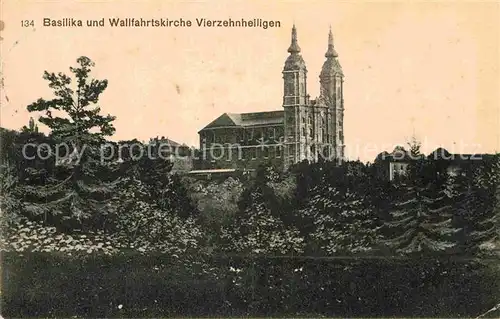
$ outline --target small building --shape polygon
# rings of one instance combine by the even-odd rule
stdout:
[[[440,171],[452,176],[463,176],[471,172],[476,167],[483,164],[483,161],[492,159],[495,156],[491,154],[465,154],[451,153],[443,148],[438,148],[427,156],[421,155],[417,157],[411,155],[411,153],[398,145],[391,153],[385,152],[379,154],[375,160],[375,164],[380,177],[387,180],[392,181],[399,176],[404,176],[408,174],[409,165],[415,160],[424,159],[434,162],[436,166],[438,175]]]
[[[386,179],[390,181],[394,180],[398,176],[405,176],[408,171],[408,167],[412,160],[411,153],[401,146],[396,146],[394,150],[390,153],[386,152],[379,154],[375,160],[375,164],[377,168],[380,178]]]
[[[163,136],[159,137],[151,138],[149,142],[150,145],[157,145],[160,149],[154,151],[157,152],[161,152],[161,154],[164,158],[168,158],[173,164],[171,172],[173,173],[188,172],[193,169],[193,159],[195,156],[196,150],[192,148],[185,144],[181,144]],[[153,154],[154,156],[158,156],[158,154]]]

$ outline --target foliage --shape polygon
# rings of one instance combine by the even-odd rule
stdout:
[[[242,194],[244,187],[243,183],[237,178],[230,177],[221,182],[216,181],[204,182],[186,178],[183,180],[183,184],[189,186],[189,193],[191,198],[196,205],[197,209],[200,213],[200,222],[209,229],[216,229],[231,222],[238,211],[238,202]]]
[[[372,251],[377,248],[380,237],[380,219],[375,201],[373,200],[371,187],[376,186],[371,182],[375,178],[360,162],[348,162],[342,166],[331,169],[328,165],[320,164],[319,171],[319,182],[310,191],[307,201],[300,210],[299,214],[306,222],[311,224],[308,235],[310,236],[309,244],[312,250],[322,254],[330,255],[339,253],[346,254]],[[378,192],[377,196],[382,195]]]
[[[500,155],[496,155],[490,158],[484,159],[480,165],[474,168],[472,178],[465,185],[464,197],[460,202],[457,216],[458,222],[463,228],[462,237],[461,237],[463,248],[466,252],[474,254],[491,253],[498,252],[498,243],[500,243],[500,198],[499,194],[500,182]]]
[[[137,199],[150,203],[159,209],[173,213],[184,218],[196,216],[197,212],[188,195],[186,187],[183,184],[179,175],[171,173],[173,163],[159,155],[158,156],[157,144],[143,144],[136,140],[119,142],[122,153],[121,155],[119,175],[123,187],[119,201],[123,203],[126,211],[132,209],[126,207],[128,202],[133,205]],[[139,194],[132,200],[128,193],[129,191],[135,192],[134,185],[138,186]]]
[[[390,260],[341,260],[261,257],[257,258],[207,258],[199,255],[191,256],[202,264],[186,267],[185,262],[167,254],[140,255],[132,253],[115,255],[93,254],[91,258],[80,258],[65,254],[25,253],[6,253],[2,254],[3,270],[7,279],[2,284],[2,316],[7,317],[72,317],[111,318],[116,317],[135,318],[152,317],[156,318],[177,317],[323,317],[431,317],[464,318],[475,317],[496,305],[500,296],[500,280],[497,264],[428,259]],[[498,317],[498,311],[490,316]]]
[[[29,122],[28,126],[24,126],[21,128],[21,132],[30,133],[38,133],[38,125],[36,125],[33,118],[31,117],[29,121]]]
[[[256,202],[256,204],[251,204],[243,213],[246,217],[239,217],[233,226],[231,225],[222,229],[221,237],[224,242],[227,251],[236,253],[262,255],[289,254],[300,254],[303,250],[304,243],[299,231],[295,228],[291,227],[286,227],[280,219],[272,215],[270,211],[262,202],[258,203],[263,198],[258,194],[252,194],[249,199]]]
[[[369,252],[375,248],[380,238],[377,218],[373,208],[365,204],[359,195],[350,191],[343,193],[334,187],[330,187],[322,191],[321,195],[313,197],[308,208],[315,210],[314,219],[314,223],[316,227],[315,231],[311,234],[311,238],[325,254],[330,255],[338,253],[352,253]]]
[[[85,256],[96,253],[110,254],[114,254],[118,252],[119,247],[117,237],[106,235],[101,231],[95,233],[67,234],[61,233],[54,227],[46,227],[40,222],[33,222],[24,219],[16,223],[10,223],[9,227],[5,227],[0,243],[1,251],[26,252],[28,253],[33,252],[62,253],[70,255],[76,255]]]
[[[109,221],[112,232],[121,236],[128,247],[144,252],[156,251],[161,252],[167,252],[178,255],[183,254],[187,251],[198,249],[201,238],[201,230],[195,217],[195,209],[192,205],[181,182],[176,174],[171,174],[172,163],[158,156],[153,156],[152,150],[147,148],[155,145],[145,145],[135,140],[120,142],[118,146],[124,154],[115,153],[119,159],[119,167],[117,173],[117,189],[114,195],[112,209]],[[147,153],[149,156],[140,156]]]
[[[454,181],[448,177],[448,182],[441,185],[432,185],[425,178],[433,174],[426,171],[432,168],[425,163],[419,163],[419,178],[414,177],[397,185],[395,200],[390,214],[391,218],[385,225],[387,237],[386,244],[397,252],[404,254],[450,252],[457,248],[457,243],[455,235],[461,230],[453,225],[454,212],[454,206],[460,194],[453,189]]]
[[[69,68],[76,78],[76,89],[71,88],[72,78],[62,73],[44,73],[44,79],[49,82],[49,86],[54,92],[55,98],[51,100],[39,99],[26,108],[31,112],[44,112],[39,121],[51,129],[49,147],[44,149],[48,160],[39,156],[28,162],[26,156],[20,156],[22,165],[19,169],[21,182],[15,191],[16,197],[23,199],[22,208],[24,215],[35,220],[41,220],[63,231],[85,230],[94,231],[102,229],[106,220],[112,197],[116,189],[116,183],[110,178],[115,168],[101,162],[100,147],[104,142],[104,138],[114,133],[113,116],[103,116],[99,114],[101,110],[96,104],[100,96],[107,87],[107,80],[89,80],[89,75],[94,64],[91,60],[85,57],[77,58],[78,67]],[[39,150],[43,145],[40,134],[34,128],[25,130],[17,142],[18,148],[24,148],[31,141]]]
[[[239,204],[240,212],[235,217],[233,223],[221,229],[221,248],[226,251],[242,254],[260,255],[293,254],[302,253],[304,246],[304,240],[296,226],[289,225],[283,220],[284,212],[280,210],[279,199],[268,183],[276,183],[280,175],[270,166],[264,166],[259,168],[254,184],[249,186],[243,193]]]
[[[56,97],[51,100],[46,100],[41,98],[27,107],[29,112],[44,112],[45,114],[39,118],[39,121],[47,126],[51,129],[51,135],[60,143],[65,143],[69,145],[73,145],[78,150],[85,145],[94,144],[100,144],[105,136],[111,136],[115,131],[112,123],[116,117],[110,115],[104,116],[100,115],[101,110],[99,106],[95,106],[100,96],[107,87],[109,81],[105,80],[88,79],[92,69],[95,65],[88,57],[81,57],[77,59],[78,67],[70,67],[70,70],[74,75],[76,79],[76,89],[69,88],[72,83],[71,77],[62,73],[55,74],[45,71],[43,78],[49,82],[49,87],[53,90]],[[53,113],[62,113],[64,117],[55,116]]]
[[[53,130],[48,137],[39,132],[33,120],[19,132],[2,131],[2,158],[0,176],[2,223],[1,250],[30,259],[34,253],[74,258],[74,270],[63,260],[56,261],[70,269],[61,286],[84,273],[107,267],[117,271],[106,282],[117,282],[131,270],[136,277],[126,279],[141,289],[125,296],[120,294],[121,285],[110,289],[109,304],[113,306],[126,300],[136,307],[146,304],[159,316],[173,315],[186,303],[178,302],[168,310],[175,294],[169,295],[169,289],[187,298],[191,296],[202,301],[192,313],[248,314],[270,315],[277,311],[287,314],[301,315],[308,309],[316,316],[338,314],[352,315],[389,313],[395,316],[405,300],[418,300],[405,308],[407,314],[428,314],[425,304],[438,300],[432,315],[471,313],[461,302],[465,297],[456,295],[457,287],[468,286],[465,296],[480,296],[476,302],[482,306],[484,290],[471,279],[487,280],[481,276],[464,279],[482,266],[468,265],[460,270],[450,263],[441,262],[437,253],[471,253],[498,251],[500,212],[500,157],[487,158],[478,165],[471,165],[463,175],[451,176],[446,171],[448,163],[423,158],[418,141],[410,142],[410,152],[416,160],[412,161],[409,174],[391,184],[380,179],[377,166],[354,161],[340,164],[331,162],[300,163],[287,172],[282,172],[269,165],[262,165],[250,182],[231,177],[223,181],[198,181],[172,172],[173,162],[159,155],[161,140],[151,139],[147,144],[134,140],[109,143],[103,160],[101,152],[105,138],[113,133],[112,116],[101,116],[99,107],[92,108],[107,85],[107,81],[87,80],[93,63],[88,58],[79,58],[79,68],[70,68],[77,80],[77,90],[70,89],[71,79],[63,74],[44,73],[57,97],[49,101],[41,99],[29,106],[28,110],[46,112],[39,120]],[[412,256],[399,265],[389,260],[367,262],[360,260],[332,262],[328,257],[353,254],[379,258],[388,246],[392,253]],[[140,264],[159,282],[147,283],[128,255],[163,256]],[[95,316],[126,315],[146,315],[137,309],[122,313],[102,308],[99,302]],[[377,296],[389,294],[391,309],[373,310],[381,303]],[[84,284],[85,293],[107,301],[108,295]],[[157,289],[167,294],[153,304],[148,292],[155,293]],[[50,156],[46,159],[31,155],[49,155],[62,150],[62,161]],[[24,155],[26,144],[39,147],[39,154],[32,148]],[[88,307],[82,296],[75,307]],[[126,265],[108,264],[113,259],[125,261]],[[71,146],[61,150],[57,146],[62,142]],[[213,305],[205,306],[207,300],[213,300]],[[88,301],[89,305],[96,306],[96,301]],[[54,117],[55,112],[67,117]]]

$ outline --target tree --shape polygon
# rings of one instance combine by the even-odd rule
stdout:
[[[100,96],[107,87],[107,80],[90,79],[89,75],[94,64],[88,57],[81,57],[77,59],[78,67],[69,67],[76,80],[76,89],[71,88],[72,78],[66,74],[60,73],[56,74],[45,71],[43,78],[49,82],[49,86],[54,92],[55,98],[47,100],[41,98],[26,107],[29,112],[43,112],[38,121],[52,129],[49,136],[56,144],[48,151],[52,156],[52,160],[56,153],[63,158],[56,158],[55,164],[57,168],[52,175],[47,178],[45,182],[34,184],[32,179],[28,179],[20,191],[27,200],[25,204],[25,210],[30,216],[53,215],[52,223],[61,229],[70,230],[86,228],[100,228],[105,222],[111,199],[114,193],[116,184],[111,177],[111,172],[117,168],[100,160],[100,148],[105,141],[105,137],[112,135],[115,130],[111,122],[116,118],[110,115],[104,116],[100,115],[101,109],[97,104]]]
[[[230,177],[221,182],[215,181],[204,182],[186,178],[183,183],[189,187],[188,191],[192,199],[195,203],[200,213],[200,221],[208,228],[209,236],[218,233],[211,230],[219,230],[221,226],[226,226],[231,223],[238,212],[238,203],[243,191],[243,183],[237,178]]]
[[[226,227],[223,227],[221,234],[221,244],[222,250],[251,255],[298,254],[303,252],[304,244],[304,240],[298,229],[284,219],[284,215],[280,207],[280,201],[274,190],[276,183],[280,180],[281,176],[275,169],[270,166],[265,165],[258,168],[257,175],[254,184],[244,190],[239,205],[240,212],[235,216],[233,223]]]
[[[498,154],[490,158],[484,158],[481,164],[473,170],[472,178],[466,186],[465,195],[459,203],[459,224],[463,229],[461,236],[463,248],[466,252],[474,254],[496,250],[500,239],[500,156]]]
[[[312,190],[307,204],[300,210],[299,214],[308,220],[314,222],[310,236],[310,245],[313,251],[318,250],[322,254],[331,255],[340,253],[347,254],[372,251],[377,246],[380,239],[379,229],[380,225],[380,219],[378,215],[378,207],[373,199],[371,187],[377,176],[369,174],[369,170],[360,162],[346,162],[334,172],[324,169],[322,177]],[[382,195],[378,192],[377,196]]]
[[[424,253],[432,254],[452,251],[457,248],[456,234],[461,229],[455,227],[453,222],[454,212],[454,205],[459,195],[454,189],[454,181],[450,178],[446,184],[440,185],[427,181],[426,176],[433,176],[432,173],[422,171],[428,171],[430,166],[423,163],[419,170],[420,178],[415,177],[407,180],[397,186],[396,194],[390,214],[390,220],[386,223],[385,228],[387,239],[385,243],[397,253],[405,254]]]
[[[411,157],[414,159],[420,158],[422,156],[421,151],[421,142],[414,136],[412,136],[411,140],[407,143]]]
[[[101,109],[96,105],[100,96],[107,87],[109,81],[103,80],[89,79],[90,69],[96,65],[87,57],[83,57],[77,58],[78,67],[70,67],[70,70],[74,75],[76,79],[76,90],[69,88],[72,81],[70,77],[62,73],[55,74],[45,71],[43,78],[49,82],[49,87],[54,90],[55,98],[51,100],[46,100],[41,98],[27,107],[28,111],[33,112],[44,112],[45,115],[39,117],[39,121],[48,126],[51,130],[51,135],[60,143],[65,143],[72,146],[78,151],[86,145],[99,145],[103,142],[105,137],[110,136],[116,131],[112,124],[116,117],[110,115],[104,116],[100,115]],[[56,116],[52,113],[62,113],[65,117]]]
[[[31,116],[29,122],[28,126],[23,126],[21,129],[22,132],[27,132],[38,133],[38,125],[36,125],[33,118]]]
[[[196,211],[177,175],[171,173],[172,163],[158,155],[154,141],[149,144],[143,144],[136,140],[119,142],[115,147],[120,149],[119,185],[113,204],[114,209],[111,220],[113,224],[113,230],[125,238],[129,246],[145,251],[156,251],[180,254],[189,249],[198,247],[200,236],[200,229],[196,219]]]

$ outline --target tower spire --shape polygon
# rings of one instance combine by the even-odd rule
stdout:
[[[288,50],[289,53],[294,54],[300,53],[301,50],[297,42],[297,33],[296,28],[294,23],[293,25],[291,37],[291,44]]]
[[[326,53],[325,52],[325,57],[329,58],[334,57],[338,57],[338,55],[334,48],[333,37],[331,26],[330,27],[328,39],[328,49]]]

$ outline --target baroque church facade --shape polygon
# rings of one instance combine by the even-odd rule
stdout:
[[[306,160],[312,162],[317,161],[322,157],[327,160],[343,161],[344,157],[344,132],[343,128],[344,106],[343,92],[344,76],[334,45],[331,29],[328,36],[328,44],[324,62],[319,76],[320,86],[320,95],[315,99],[311,99],[307,89],[308,71],[298,43],[297,32],[294,24],[291,34],[291,43],[288,49],[289,54],[283,67],[283,91],[282,110],[266,112],[244,113],[224,113],[199,131],[200,151],[195,167],[202,170],[226,169],[249,170],[255,169],[265,161],[284,170],[296,163]]]

